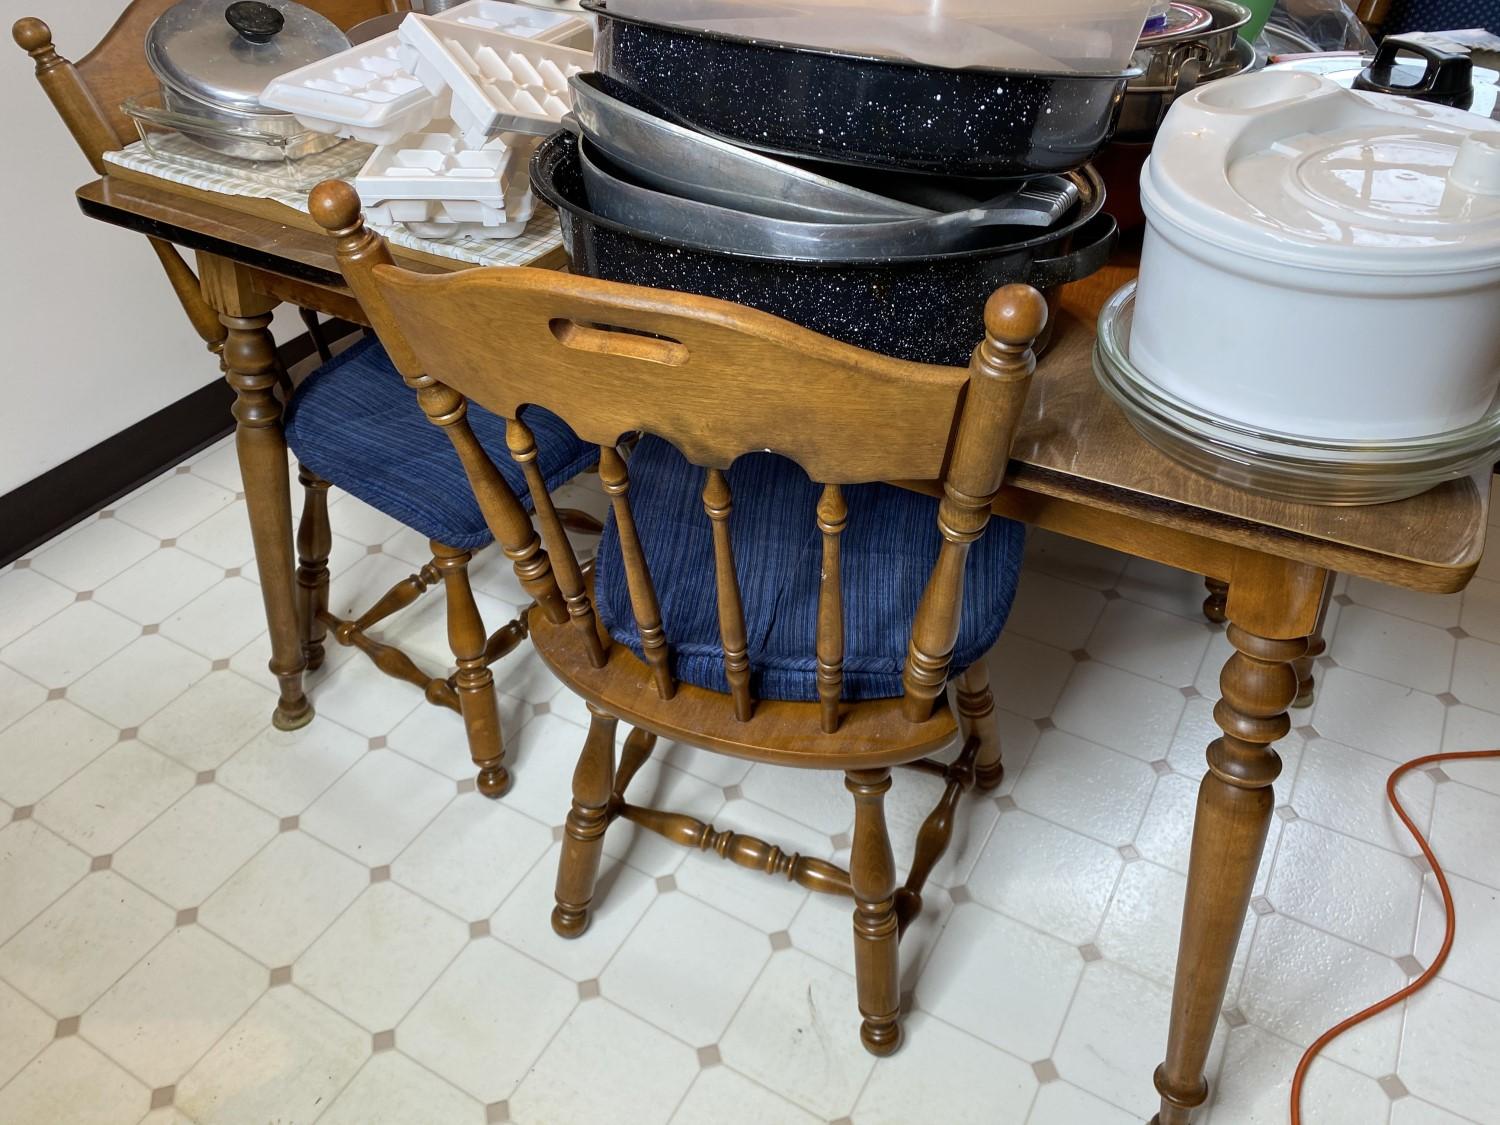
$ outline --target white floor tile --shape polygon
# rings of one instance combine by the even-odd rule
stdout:
[[[1134,844],[1144,858],[1169,868],[1185,876],[1189,868],[1196,805],[1201,782],[1174,774],[1167,774],[1160,779]],[[1272,816],[1255,883],[1255,893],[1261,893],[1270,879],[1283,822],[1279,817]]]
[[[468,792],[456,798],[412,842],[392,864],[392,879],[465,920],[474,921],[488,918],[550,846],[553,839],[548,828],[499,802]]]
[[[493,934],[510,945],[576,982],[598,977],[623,941],[658,895],[655,881],[623,863],[606,858],[601,864],[588,928],[581,936],[562,940],[551,929],[550,917],[553,907],[559,848],[556,844],[535,864],[490,920]]]
[[[369,870],[299,831],[279,834],[267,847],[237,871],[199,909],[198,922],[272,968],[290,965],[369,884]]]
[[[1446,751],[1468,751],[1500,748],[1500,717],[1492,713],[1461,705],[1448,708],[1447,723],[1444,730],[1442,749]],[[1500,763],[1492,759],[1442,762],[1442,769],[1448,776],[1469,786],[1500,795]]]
[[[225,569],[176,548],[156,550],[97,589],[93,597],[103,605],[141,624],[156,624],[222,580]]]
[[[1263,1028],[1272,1028],[1293,1043],[1305,1045],[1347,1015],[1394,992],[1407,982],[1405,976],[1391,959],[1369,951],[1276,913],[1260,919],[1237,1006],[1251,1022]],[[1325,1050],[1326,1057],[1374,1078],[1394,1072],[1402,1012],[1399,1006],[1338,1037]]]
[[[191,470],[193,474],[229,490],[238,491],[244,488],[234,439],[232,435],[191,460]]]
[[[602,999],[581,1005],[544,1052],[511,1099],[512,1114],[521,1121],[626,1121],[641,1125],[666,1122],[698,1072],[698,1061],[690,1049]]]
[[[755,763],[750,761],[700,749],[681,743],[659,740],[653,754],[653,758],[710,784],[723,786],[740,785]],[[564,692],[552,698],[551,705],[554,711],[561,711],[560,704],[564,698],[579,699],[570,692]],[[621,724],[622,738],[626,732],[625,724]],[[576,721],[587,723],[586,717]]]
[[[1460,609],[1470,600],[1467,594],[1439,595],[1410,590],[1357,577],[1351,576],[1344,592],[1356,604],[1442,628],[1446,628],[1460,624]]]
[[[8,985],[0,981],[0,1087],[2,1087],[53,1040],[57,1021]]]
[[[204,676],[138,728],[139,738],[196,772],[216,769],[269,723],[278,699],[275,692],[227,669]]]
[[[485,1106],[397,1051],[386,1051],[373,1056],[319,1119],[319,1125],[413,1125],[428,1122],[438,1125],[483,1125],[486,1119]]]
[[[1458,922],[1455,942],[1441,971],[1443,979],[1500,1000],[1500,963],[1493,954],[1500,946],[1500,891],[1457,875],[1447,873]],[[1445,931],[1445,914],[1441,896],[1434,878],[1427,875],[1424,885],[1415,956],[1425,967],[1434,961]]]
[[[689,815],[708,823],[714,823],[725,804],[724,790],[670,767],[649,761],[634,778],[625,796],[629,802]],[[617,820],[605,836],[605,853],[652,877],[674,873],[688,856],[688,849],[627,821]],[[797,779],[812,784],[805,771],[783,770],[800,775]]]
[[[1027,1125],[1080,1125],[1084,1122],[1094,1125],[1139,1125],[1139,1118],[1067,1082],[1055,1081],[1041,1086]]]
[[[6,941],[45,908],[56,900],[88,872],[90,860],[88,856],[32,820],[14,822],[0,830],[0,900],[6,907],[0,914],[0,943]]]
[[[918,1011],[905,1020],[905,1038],[900,1052],[877,1065],[852,1114],[855,1125],[907,1125],[920,1120],[962,1122],[982,1115],[994,1125],[1025,1122],[1038,1085],[1032,1066]]]
[[[1011,794],[1022,809],[1108,844],[1120,846],[1133,840],[1158,777],[1152,768],[1140,760],[1084,740],[1058,729],[1044,733]]]
[[[1267,897],[1279,912],[1394,958],[1411,952],[1422,880],[1415,866],[1404,856],[1340,834],[1302,819],[1285,825]]]
[[[1283,1125],[1288,1119],[1290,1080],[1301,1055],[1301,1050],[1251,1024],[1230,1031],[1220,1081],[1210,1088],[1210,1125]],[[1375,1080],[1320,1056],[1309,1069],[1302,1097],[1303,1120],[1323,1125],[1362,1125],[1385,1120],[1391,1103]]]
[[[917,1001],[923,1010],[1024,1060],[1036,1062],[1051,1055],[1084,963],[1077,948],[974,904],[964,904],[955,910],[917,986]]]
[[[47,697],[47,688],[5,665],[0,664],[0,732],[40,705]]]
[[[194,775],[179,764],[135,740],[118,743],[37,804],[34,815],[39,822],[93,856],[110,855],[172,805],[194,785]]]
[[[809,1111],[828,1119],[849,1114],[876,1061],[863,1047],[859,1035],[860,1022],[854,979],[794,949],[781,952],[770,960],[719,1044],[723,1060],[742,1074],[771,1087]]]
[[[947,851],[934,867],[929,881],[939,886],[951,886],[965,881],[978,859],[1000,813],[990,794],[973,788],[969,793],[960,797],[953,820],[952,834]],[[886,817],[899,871],[904,871],[914,856],[916,841],[923,825],[936,806],[945,788],[940,778],[916,771],[896,770],[893,774],[893,786],[886,799]],[[1016,776],[1024,776],[1023,768],[1017,766]]]
[[[822,1119],[814,1116],[724,1066],[714,1066],[702,1071],[671,1118],[671,1125],[708,1125],[733,1121],[738,1125],[822,1125]]]
[[[1450,1113],[1414,1097],[1406,1097],[1394,1103],[1391,1108],[1391,1125],[1472,1125],[1469,1120]]]
[[[749,772],[740,787],[746,797],[760,805],[778,812],[812,828],[830,835],[849,831],[853,824],[853,800],[845,787],[843,774],[834,770],[808,770],[757,763]]]
[[[660,895],[627,938],[599,981],[602,995],[693,1046],[708,1046],[718,1040],[772,952],[766,934],[678,892]],[[691,934],[691,940],[681,942],[680,937]]]
[[[451,781],[389,750],[370,750],[313,803],[300,818],[303,830],[362,862],[373,866],[391,863],[404,847],[456,796]]]
[[[0,660],[50,689],[66,687],[140,636],[141,626],[89,600],[70,605],[0,650]]]
[[[1398,763],[1434,751],[1441,736],[1445,710],[1435,696],[1337,666],[1321,672],[1311,723],[1322,736]]]
[[[1022,573],[1014,603],[1004,626],[1007,631],[1068,651],[1084,647],[1106,604],[1102,594],[1085,586],[1057,578],[1036,570],[1027,570]]]
[[[174,538],[234,501],[234,492],[193,474],[173,473],[135,494],[116,508],[116,519],[159,539]]]
[[[173,911],[107,870],[83,879],[0,948],[0,975],[57,1019],[79,1015],[173,927]]]
[[[184,606],[160,623],[161,635],[211,660],[228,659],[265,629],[265,610],[259,586],[242,576],[223,581]]]
[[[1484,792],[1459,783],[1450,782],[1437,786],[1429,842],[1447,872],[1456,873],[1500,889],[1500,869],[1496,863],[1496,826],[1500,824],[1500,795]]]
[[[1446,691],[1449,685],[1449,671],[1454,652],[1454,639],[1441,629],[1357,605],[1350,605],[1341,612],[1332,653],[1340,665],[1422,691],[1434,693]]]
[[[508,1099],[578,1003],[577,985],[547,970],[499,942],[485,938],[468,944],[396,1030],[399,1049],[485,1104]],[[625,1044],[614,1044],[596,1058],[601,1063]],[[574,1058],[575,1074],[586,1071]],[[547,1119],[517,1115],[522,1121]]]
[[[217,785],[196,786],[113,856],[113,868],[178,910],[197,907],[278,833],[278,819]]]
[[[370,1052],[370,1035],[292,986],[271,989],[227,1032],[176,1087],[176,1105],[201,1125],[264,1125],[268,1122],[302,1125],[315,1119],[355,1074]]]
[[[1399,1075],[1415,1095],[1479,1122],[1493,1119],[1496,1103],[1495,1093],[1500,1087],[1500,1002],[1452,985],[1440,978],[1410,999],[1402,1042]]]
[[[1085,648],[1095,660],[1131,671],[1152,680],[1183,688],[1193,682],[1208,645],[1211,629],[1205,621],[1194,621],[1124,598],[1109,601]]]
[[[1186,701],[1177,687],[1161,684],[1093,660],[1078,666],[1052,717],[1058,728],[1148,762],[1164,757],[1176,729]]]
[[[984,659],[989,666],[992,689],[997,705],[1033,720],[1050,715],[1077,663],[1069,652],[1005,631]]]
[[[817,958],[840,972],[854,972],[854,942],[852,930],[853,904],[845,897],[809,893],[787,933],[794,949]],[[900,963],[902,991],[909,991],[916,986],[955,908],[950,895],[940,888],[930,887],[924,894],[923,910],[902,935]]]
[[[0,1120],[21,1123],[67,1123],[71,1125],[133,1125],[149,1107],[150,1091],[78,1037],[74,1036],[56,1041],[32,1061],[11,1083],[0,1090]]]
[[[1127,562],[1127,557],[1109,549],[1047,531],[1031,530],[1028,535],[1025,557],[1025,567],[1099,589],[1107,589],[1116,585]]]
[[[496,682],[503,693],[533,704],[545,702],[565,690],[530,645],[523,645],[493,667]],[[528,604],[529,598],[518,602],[502,598],[506,605]]]
[[[1151,1077],[1165,1050],[1170,1007],[1170,990],[1151,982],[1110,961],[1097,961],[1087,966],[1052,1057],[1061,1077],[1114,1104],[1128,1109],[1144,1120],[1156,1111],[1159,1101]],[[1220,1035],[1210,1056],[1208,1069],[1211,1074],[1217,1065],[1217,1052],[1223,1048]]]
[[[369,887],[294,964],[293,975],[297,985],[373,1032],[393,1029],[470,938],[465,923],[393,883],[385,882]]]
[[[96,519],[87,522],[74,533],[41,550],[31,559],[31,569],[76,591],[91,591],[158,549],[161,536],[149,535],[117,519]]]
[[[254,546],[246,507],[242,502],[228,506],[204,520],[177,538],[176,547],[223,569],[242,569],[249,573],[254,572]]]
[[[69,687],[68,696],[72,701],[123,729],[138,727],[211,670],[208,660],[159,635],[141,636]]]
[[[1027,919],[1070,944],[1079,945],[1093,940],[1124,862],[1116,849],[1020,811],[1002,814],[968,882],[968,890],[976,901],[1017,919]]]
[[[461,715],[443,707],[419,705],[391,730],[387,738],[388,746],[404,756],[456,781],[472,779],[476,774]],[[514,768],[512,760],[514,745],[525,717],[530,714],[526,705],[497,692],[503,751],[507,768]],[[390,683],[389,691],[403,690],[398,684]]]
[[[1195,623],[1207,623],[1201,609],[1208,592],[1201,576],[1141,558],[1131,558],[1127,563],[1116,587],[1122,597],[1172,613]]]
[[[1139,861],[1125,866],[1095,945],[1105,958],[1119,963],[1168,989],[1174,983],[1186,880],[1184,875],[1146,861]],[[1243,927],[1230,979],[1229,995],[1235,995],[1249,952],[1254,927],[1248,923]]]
[[[1416,853],[1417,846],[1386,800],[1385,784],[1392,768],[1390,762],[1328,740],[1315,740],[1304,747],[1290,803],[1301,817],[1403,855]],[[1412,771],[1403,776],[1397,792],[1406,810],[1424,832],[1428,827],[1435,785],[1423,771]]]
[[[153,1089],[175,1084],[267,988],[266,970],[203,929],[192,925],[174,930],[83,1013],[82,1032],[87,1039]]]
[[[268,726],[217,769],[216,781],[280,817],[300,814],[368,751],[368,740],[332,722],[316,716],[309,725],[297,731],[283,732]]]
[[[13,806],[33,805],[97,758],[118,741],[118,730],[64,699],[46,702],[0,733],[0,796]]]
[[[21,570],[11,569],[0,572],[0,647],[4,647],[75,600],[73,591],[29,567]]]

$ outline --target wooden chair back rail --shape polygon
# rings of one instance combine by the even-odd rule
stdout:
[[[1035,364],[1030,345],[1045,322],[1045,307],[1024,287],[996,297],[987,315],[991,331],[967,370],[904,363],[848,347],[753,310],[690,295],[671,294],[522,268],[425,278],[361,255],[356,264],[368,275],[351,286],[374,288],[382,317],[391,319],[414,385],[424,384],[423,405],[440,425],[459,404],[444,395],[471,399],[510,419],[530,403],[549,408],[601,449],[600,477],[613,505],[627,585],[646,663],[662,700],[674,694],[668,648],[653,577],[631,514],[629,472],[615,445],[623,434],[638,429],[667,439],[706,474],[701,499],[712,529],[718,617],[726,676],[737,719],[747,723],[754,715],[746,631],[729,530],[733,499],[723,471],[741,454],[769,448],[792,458],[825,486],[817,517],[827,562],[821,582],[816,646],[821,725],[837,730],[842,683],[843,609],[838,587],[840,535],[848,516],[838,484],[937,476],[945,482],[937,523],[943,542],[913,622],[903,681],[906,719],[925,722],[943,692],[959,627],[967,552],[986,525]],[[534,469],[527,475],[549,552],[554,555],[550,584],[563,602],[582,597],[570,551]],[[506,362],[496,363],[493,345],[473,324],[506,324]],[[878,423],[881,441],[867,439]]]

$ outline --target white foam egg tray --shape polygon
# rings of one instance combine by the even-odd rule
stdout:
[[[556,45],[539,43],[500,32],[412,15],[397,30],[403,46],[401,60],[434,95],[447,88],[453,93],[450,113],[461,134],[472,146],[499,132],[520,132],[544,137],[554,131],[571,106],[567,78],[593,67],[590,53]]]
[[[291,113],[308,129],[385,146],[424,128],[432,119],[449,113],[449,95],[445,88],[432,89],[413,74],[409,65],[419,56],[403,46],[397,30],[275,78],[260,95],[263,106]],[[470,0],[435,17],[414,17],[482,34],[504,34],[519,41],[575,41],[589,26],[580,17],[498,0]],[[572,51],[589,59],[587,52]]]
[[[380,224],[403,223],[422,237],[448,237],[457,234],[491,238],[512,237],[522,232],[535,207],[529,187],[528,162],[536,143],[530,137],[506,136],[493,138],[478,148],[468,148],[451,131],[410,135],[393,144],[377,148],[353,182],[370,221]]]

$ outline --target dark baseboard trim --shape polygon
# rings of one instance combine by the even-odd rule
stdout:
[[[235,396],[225,380],[217,379],[10,492],[0,497],[0,566],[4,566],[225,436],[234,426],[230,411]],[[278,357],[288,370],[316,353],[312,340],[305,332],[278,347]],[[334,342],[356,328],[342,321],[330,320],[323,325],[324,337]],[[212,357],[204,355],[205,367]]]

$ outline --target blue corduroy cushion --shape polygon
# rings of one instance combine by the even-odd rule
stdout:
[[[817,700],[815,643],[822,540],[815,521],[820,489],[791,461],[773,454],[750,454],[739,458],[726,474],[733,498],[730,524],[756,699]],[[845,624],[844,700],[899,697],[912,619],[940,547],[936,499],[880,483],[843,488],[849,516],[840,547]],[[728,690],[718,625],[711,528],[701,501],[705,471],[688,463],[668,442],[646,436],[629,460],[631,506],[656,590],[675,676],[681,681],[723,692]],[[959,635],[950,666],[955,674],[980,658],[997,639],[1015,594],[1024,540],[1023,524],[993,518],[969,554]],[[600,615],[615,640],[642,654],[612,515],[606,522],[597,560],[596,595]]]
[[[355,344],[308,377],[295,391],[284,418],[287,443],[305,467],[425,536],[456,548],[472,550],[488,545],[493,539],[453,446],[441,427],[431,424],[378,341],[371,339]],[[540,469],[549,490],[566,482],[597,461],[597,448],[583,443],[561,419],[539,407],[526,407],[521,416],[535,435]],[[467,415],[470,426],[511,488],[530,511],[531,503],[522,472],[506,450],[503,419],[471,402]]]

